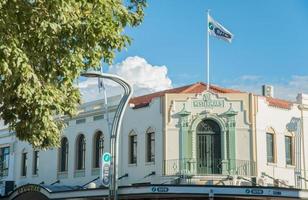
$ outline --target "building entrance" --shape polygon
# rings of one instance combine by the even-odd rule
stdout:
[[[219,126],[215,121],[206,119],[199,123],[199,124],[196,131],[197,135],[197,171],[198,175],[215,174],[221,174],[221,131]]]

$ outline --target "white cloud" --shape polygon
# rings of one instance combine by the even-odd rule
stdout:
[[[301,76],[295,75],[291,77],[290,82],[289,80],[287,84],[274,84],[274,91],[278,97],[283,97],[287,99],[295,100],[296,97],[298,93],[304,93],[308,94],[308,76]]]
[[[294,75],[290,77],[290,79],[284,82],[275,82],[267,81],[263,78],[259,76],[247,75],[245,75],[241,77],[235,82],[231,83],[230,87],[233,88],[248,92],[252,92],[257,94],[261,94],[261,86],[264,84],[274,85],[274,96],[278,98],[290,100],[295,101],[296,97],[298,93],[308,93],[308,76],[304,76]]]
[[[122,77],[132,84],[136,92],[135,94],[138,95],[145,92],[145,91],[152,92],[158,91],[166,89],[171,88],[171,81],[167,75],[167,66],[154,66],[150,64],[143,58],[136,56],[134,57],[128,57],[122,62],[110,67],[109,73],[116,74]]]
[[[170,79],[167,74],[167,67],[163,65],[164,66],[156,66],[149,63],[143,58],[136,56],[126,58],[125,60],[110,67],[108,73],[114,74],[118,75],[126,80],[133,86],[134,92],[133,96],[136,96],[163,90],[168,89],[172,87],[172,83]],[[85,102],[95,100],[103,97],[103,95],[98,93],[98,80],[95,78],[90,78],[83,81],[80,81],[79,86]],[[108,96],[118,95],[122,93],[121,88],[114,83],[110,81],[105,81],[106,88]]]

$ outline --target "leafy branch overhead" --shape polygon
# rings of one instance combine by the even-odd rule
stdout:
[[[0,115],[11,130],[15,130],[19,139],[31,143],[34,147],[43,148],[58,146],[61,133],[65,123],[54,116],[74,115],[80,102],[80,94],[78,89],[74,87],[73,82],[79,75],[83,71],[100,65],[101,60],[110,64],[114,57],[115,51],[119,51],[131,44],[131,39],[122,32],[126,26],[136,26],[141,23],[144,15],[145,0],[132,0],[125,2],[118,0],[0,0]]]

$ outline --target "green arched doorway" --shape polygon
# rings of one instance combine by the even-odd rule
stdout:
[[[219,125],[213,120],[209,119],[203,119],[198,125],[196,129],[197,143],[196,142],[197,154],[197,171],[199,175],[214,174],[221,174],[221,129]]]

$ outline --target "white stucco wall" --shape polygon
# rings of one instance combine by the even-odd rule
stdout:
[[[17,186],[28,183],[34,183],[38,184],[42,182],[48,185],[60,179],[60,185],[82,185],[90,181],[99,176],[98,170],[94,174],[93,165],[93,148],[94,136],[97,131],[102,131],[104,135],[104,151],[109,151],[109,142],[110,138],[107,131],[107,123],[105,119],[102,119],[94,121],[93,117],[102,114],[102,107],[92,105],[101,104],[102,101],[99,102],[89,103],[80,107],[84,111],[80,115],[73,119],[68,120],[69,126],[65,128],[62,137],[67,137],[69,143],[68,166],[67,178],[61,178],[58,175],[58,148],[54,148],[46,150],[39,150],[39,158],[38,175],[32,175],[33,166],[33,148],[26,142],[17,141],[15,148],[15,165],[14,176]],[[76,140],[79,134],[84,134],[86,140],[85,171],[84,169],[85,175],[77,178],[75,174],[76,170]],[[27,177],[21,177],[21,159],[22,152],[27,152]],[[77,119],[86,119],[85,123],[76,124]],[[113,117],[113,110],[109,113],[111,120]],[[106,118],[106,115],[103,116]]]
[[[285,182],[286,183],[291,186],[295,186],[294,176],[294,172],[295,166],[286,165],[285,148],[285,136],[288,134],[287,125],[293,117],[300,118],[300,112],[296,103],[289,109],[285,109],[269,106],[266,101],[265,97],[258,97],[258,111],[256,115],[256,123],[257,145],[257,153],[258,175],[259,179],[261,177],[263,172],[270,176]],[[271,128],[274,130],[276,143],[275,148],[277,158],[275,163],[267,163],[266,131]],[[273,184],[272,178],[264,177],[265,185],[269,185]]]
[[[5,185],[5,181],[13,181],[14,179],[14,173],[15,155],[14,150],[16,143],[15,145],[16,138],[15,140],[15,135],[14,133],[9,131],[5,125],[4,127],[3,120],[0,120],[0,148],[8,147],[9,149],[9,165],[8,172],[7,176],[4,176],[0,177],[0,194],[3,195],[4,195],[5,189],[4,190]]]
[[[122,165],[119,171],[119,177],[127,173],[128,173],[128,178],[121,179],[121,183],[124,185],[131,183],[149,182],[156,183],[160,183],[159,178],[162,174],[163,158],[163,130],[161,104],[160,98],[156,98],[151,102],[149,106],[137,109],[128,108],[125,114],[123,121],[122,132],[120,142],[121,146],[120,153],[121,151],[120,161]],[[146,162],[146,131],[151,127],[155,132],[155,162],[151,163]],[[129,164],[129,155],[128,148],[129,142],[128,138],[131,131],[134,131],[137,135],[137,164]],[[156,175],[145,178],[149,173],[155,171]]]
[[[175,99],[171,109],[165,108],[170,112],[171,120],[167,122],[165,131],[164,129],[164,117],[168,117],[168,113],[163,113],[163,103],[162,98],[154,98],[149,106],[136,109],[128,108],[125,113],[121,129],[119,167],[119,177],[127,173],[129,176],[120,180],[119,185],[127,185],[133,183],[142,183],[146,182],[157,183],[163,183],[168,179],[163,176],[164,160],[179,159],[179,149],[180,151],[178,118],[173,116],[183,108],[183,104],[187,99]],[[258,97],[257,105],[258,111],[256,114],[256,136],[257,164],[258,178],[261,178],[262,172],[286,181],[290,186],[294,185],[294,166],[286,166],[285,161],[285,146],[284,137],[287,131],[286,126],[293,117],[302,117],[297,103],[289,110],[269,106],[263,97]],[[74,119],[69,120],[69,125],[64,131],[64,136],[68,138],[69,144],[69,150],[68,173],[67,178],[60,178],[60,184],[65,185],[82,185],[92,180],[98,176],[97,170],[93,170],[93,137],[96,131],[101,130],[104,134],[105,138],[104,143],[104,151],[109,151],[109,136],[107,132],[107,123],[105,119],[94,121],[92,117],[103,113],[100,107],[93,108],[93,105],[99,102],[85,104],[81,107],[84,112]],[[11,162],[10,166],[15,170],[10,170],[8,177],[16,181],[17,186],[28,183],[40,183],[51,184],[59,179],[58,172],[58,149],[56,148],[44,151],[40,151],[39,158],[39,169],[37,177],[32,175],[32,166],[33,150],[29,144],[19,141],[15,141],[14,137],[0,137],[0,145],[12,144]],[[247,120],[248,111],[241,99],[235,100],[226,98],[227,102],[223,108],[215,108],[210,110],[206,110],[202,108],[192,108],[187,105],[186,109],[196,116],[201,113],[208,112],[212,115],[218,116],[230,109],[230,102],[234,111],[239,112],[236,116],[236,159],[241,160],[251,160],[252,152],[252,134],[251,125]],[[75,177],[76,139],[79,133],[84,134],[86,139],[86,158],[85,175],[82,177]],[[277,150],[277,163],[271,164],[266,161],[266,129],[273,128],[276,134]],[[146,163],[146,131],[151,127],[155,132],[155,162],[151,163]],[[138,155],[136,164],[129,164],[129,144],[128,135],[133,130],[137,135],[137,149]],[[26,177],[21,177],[21,156],[23,151],[28,152],[28,165]],[[305,132],[305,143],[308,147],[308,109],[303,112],[303,125]],[[76,119],[85,118],[87,122],[76,125]],[[111,106],[118,102],[116,98],[109,102]],[[266,184],[272,184],[272,180],[265,178]],[[145,177],[152,172],[157,173],[153,176]],[[110,118],[113,118],[114,107],[110,114]],[[308,148],[305,148],[305,155],[308,156]],[[306,167],[308,167],[308,163],[306,159]]]
[[[104,134],[104,151],[110,151],[110,138],[107,132],[107,123],[105,119],[94,121],[92,117],[102,112],[94,112],[86,106],[92,107],[91,103],[85,106],[81,106],[82,110],[86,112],[69,121],[69,126],[65,128],[63,136],[67,137],[69,144],[69,153],[67,179],[58,177],[58,148],[39,151],[39,160],[38,175],[32,175],[33,166],[33,150],[29,143],[18,141],[15,146],[15,155],[14,176],[17,186],[29,183],[34,183],[38,184],[42,182],[49,185],[59,179],[61,185],[82,185],[94,179],[99,175],[97,170],[93,170],[93,138],[97,130],[101,130]],[[132,183],[145,182],[159,183],[161,180],[163,162],[162,161],[163,150],[162,131],[162,117],[160,99],[156,99],[147,107],[137,109],[127,108],[121,129],[120,146],[120,155],[119,159],[120,167],[118,173],[121,176],[128,172],[129,177],[121,179],[120,184],[125,185]],[[76,177],[75,173],[76,159],[76,139],[79,134],[84,134],[86,141],[86,152],[85,175],[81,177]],[[137,133],[138,147],[137,165],[128,163],[128,135],[133,129]],[[149,127],[155,130],[155,162],[151,163],[146,163],[146,132]],[[21,177],[21,159],[22,152],[27,152],[27,177]],[[86,123],[76,124],[76,119],[86,118]],[[144,177],[154,171],[156,175],[145,178]],[[113,118],[113,111],[109,114],[111,121]]]

